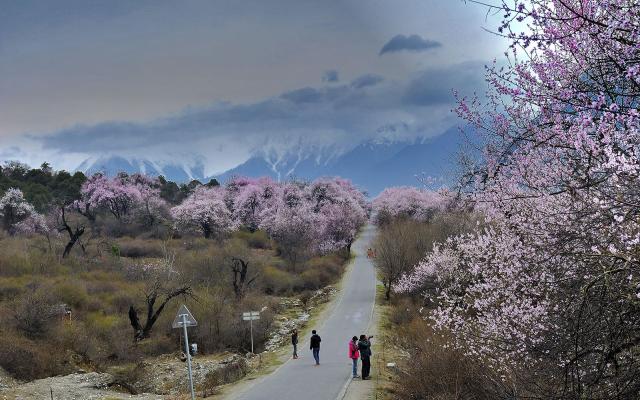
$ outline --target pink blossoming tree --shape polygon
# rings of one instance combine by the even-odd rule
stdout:
[[[207,238],[214,237],[230,230],[234,227],[231,214],[225,202],[225,189],[218,187],[209,188],[204,185],[195,189],[194,192],[179,205],[172,208],[171,213],[177,228],[184,231],[199,231]]]
[[[469,175],[470,193],[487,215],[487,227],[475,234],[456,237],[435,248],[397,288],[401,291],[419,291],[436,304],[429,315],[438,327],[450,330],[455,336],[454,344],[487,361],[507,379],[524,385],[518,394],[534,398],[633,398],[640,390],[640,356],[640,128],[638,109],[640,94],[640,4],[627,0],[600,1],[590,0],[535,0],[506,2],[499,8],[505,19],[497,31],[511,40],[508,67],[488,67],[488,80],[491,89],[485,101],[462,98],[457,112],[486,139],[485,162]],[[526,23],[527,31],[516,31]]]
[[[374,199],[372,205],[374,217],[374,221],[379,225],[383,225],[387,223],[392,219],[401,218],[410,218],[418,221],[427,222],[436,212],[444,210],[447,204],[447,196],[440,193],[413,187],[392,187],[386,189]]]
[[[15,188],[9,188],[0,198],[0,216],[3,222],[3,227],[11,234],[21,233],[28,235],[38,233],[47,234],[50,230],[43,215],[37,212],[33,206],[25,199],[22,190]]]

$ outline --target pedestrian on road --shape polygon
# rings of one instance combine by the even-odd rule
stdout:
[[[312,350],[314,359],[315,359],[316,364],[314,365],[318,366],[320,363],[319,355],[320,349],[320,344],[321,340],[320,336],[316,333],[316,330],[312,330],[312,335],[310,341],[310,349]]]
[[[296,328],[294,328],[292,332],[291,339],[292,344],[293,348],[293,359],[298,359],[297,351],[298,337],[298,332]]]
[[[356,336],[355,335],[349,343],[349,358],[351,358],[353,365],[352,371],[353,375],[353,379],[358,377],[357,373],[357,369],[358,359],[360,355],[358,344],[358,337]]]
[[[362,361],[362,371],[361,375],[363,380],[369,379],[370,371],[370,357],[372,356],[371,345],[370,339],[374,337],[372,336],[360,335],[360,339],[358,342],[358,348],[360,352],[360,356]]]

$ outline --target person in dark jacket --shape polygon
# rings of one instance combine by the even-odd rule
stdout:
[[[291,338],[291,342],[293,347],[293,359],[298,359],[297,351],[298,337],[298,333],[297,329],[294,328],[292,332]]]
[[[371,345],[370,339],[374,336],[360,335],[360,339],[358,342],[358,348],[360,352],[360,355],[362,363],[362,369],[361,376],[363,380],[369,379],[370,371],[370,357],[372,356]]]
[[[318,366],[320,363],[319,357],[320,347],[321,338],[320,337],[316,332],[316,330],[312,330],[312,335],[310,341],[310,349],[312,350],[314,359],[315,359],[316,364],[314,365]]]

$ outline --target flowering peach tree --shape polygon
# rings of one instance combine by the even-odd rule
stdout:
[[[633,398],[640,390],[640,203],[640,3],[629,0],[533,0],[503,2],[495,8],[505,17],[497,31],[511,41],[505,66],[494,65],[486,69],[490,90],[485,100],[461,98],[457,112],[482,136],[486,144],[484,163],[469,174],[469,193],[487,219],[485,227],[475,233],[452,238],[437,247],[396,288],[400,291],[421,291],[431,306],[428,314],[436,326],[453,332],[455,345],[488,362],[506,378],[525,385],[520,392],[534,398]]]

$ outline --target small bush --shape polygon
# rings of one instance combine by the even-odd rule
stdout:
[[[217,387],[226,384],[238,381],[246,375],[249,369],[245,361],[242,359],[235,363],[231,363],[221,368],[212,371],[206,374],[204,382],[196,390],[204,392],[206,396],[207,396],[217,393]]]
[[[268,234],[264,231],[259,230],[254,232],[244,231],[238,231],[234,236],[243,240],[247,243],[249,247],[257,249],[266,249],[271,248],[271,242]]]
[[[65,281],[55,284],[52,289],[52,294],[55,299],[62,303],[64,303],[74,308],[82,308],[88,303],[89,297],[83,283],[79,281]]]
[[[41,338],[47,335],[56,321],[56,317],[64,315],[64,310],[60,309],[60,306],[45,289],[37,289],[26,293],[15,301],[13,307],[13,314],[16,328],[25,335],[30,338]]]
[[[274,294],[281,295],[293,292],[294,287],[298,286],[299,278],[287,272],[272,266],[268,266],[264,268],[261,278],[262,280],[263,290],[268,294]]]
[[[23,292],[25,284],[24,280],[19,278],[4,278],[0,280],[0,301],[9,300],[13,299],[19,296]]]
[[[398,330],[400,334],[400,344],[410,355],[402,369],[401,377],[396,385],[396,398],[400,400],[428,399],[451,400],[466,399],[489,400],[496,399],[497,388],[503,384],[499,378],[490,374],[490,370],[476,360],[472,360],[461,351],[453,349],[447,344],[447,339],[440,334],[435,334],[429,324],[420,318],[416,318]]]
[[[150,240],[132,239],[128,238],[128,239],[119,241],[118,246],[120,256],[134,258],[158,258],[164,255],[163,249],[160,242],[156,240]]]
[[[27,339],[7,332],[0,333],[0,366],[9,373],[15,377],[22,380],[32,380],[58,374],[68,373],[69,371],[59,350]]]

